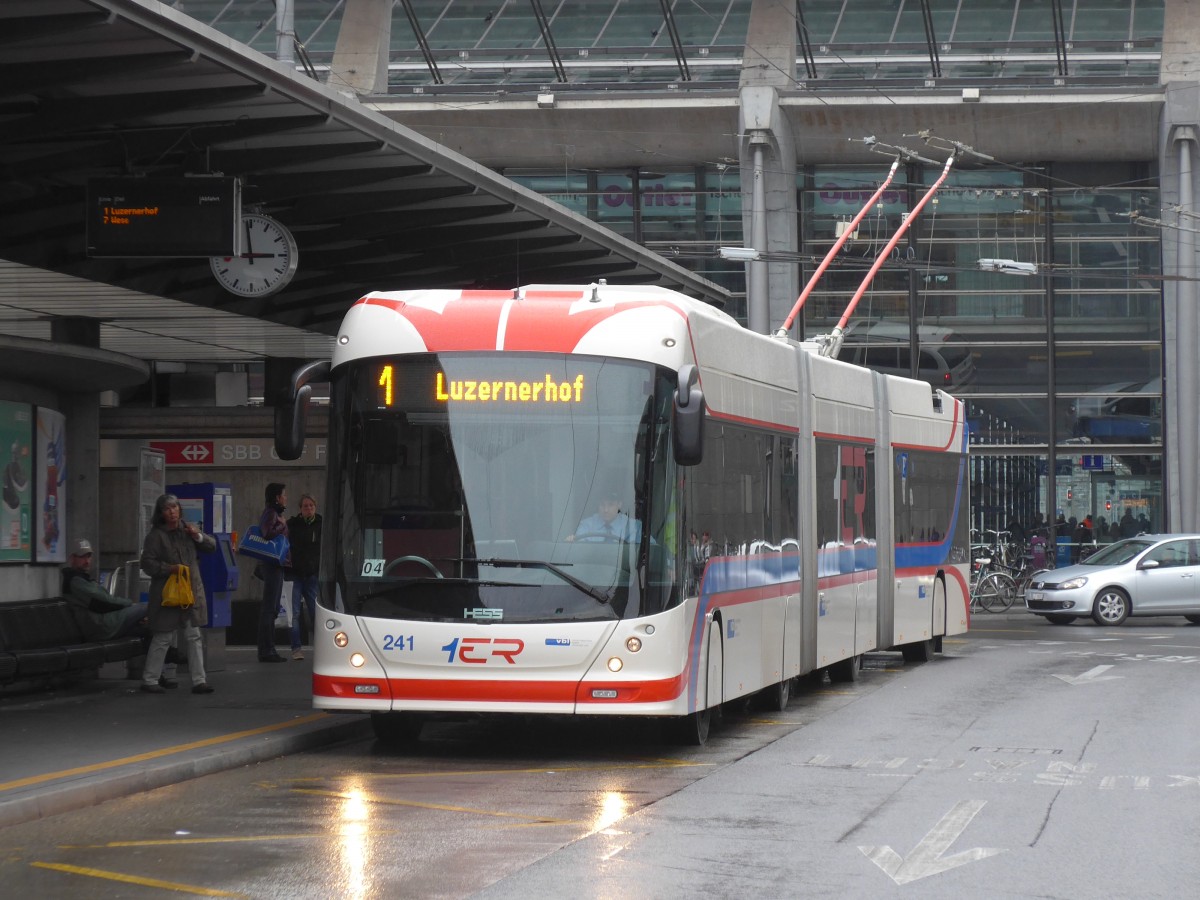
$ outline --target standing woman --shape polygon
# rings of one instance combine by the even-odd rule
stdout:
[[[152,633],[144,667],[141,691],[149,693],[164,693],[164,687],[159,683],[166,654],[175,630],[183,628],[193,694],[208,694],[214,690],[206,681],[202,638],[199,628],[207,619],[205,591],[199,575],[197,552],[213,552],[216,548],[215,539],[183,520],[179,501],[174,494],[163,494],[156,500],[151,529],[144,541],[140,563],[142,570],[151,576],[147,614],[149,628]],[[170,575],[180,574],[183,566],[189,567],[196,602],[188,609],[162,606],[163,588]]]
[[[291,518],[287,522],[291,553],[292,575],[292,621],[291,634],[292,660],[303,660],[301,625],[301,610],[307,610],[308,626],[311,633],[315,622],[315,602],[317,593],[322,525],[322,517],[317,513],[316,501],[310,494],[301,494],[300,514]]]
[[[257,569],[263,580],[263,593],[261,598],[258,625],[258,658],[260,662],[277,663],[286,661],[277,651],[275,644],[275,623],[281,598],[284,576],[282,564],[262,560]],[[280,483],[269,483],[265,490],[266,505],[261,515],[259,524],[262,537],[270,541],[280,535],[288,537],[288,523],[283,517],[287,501],[285,486]]]

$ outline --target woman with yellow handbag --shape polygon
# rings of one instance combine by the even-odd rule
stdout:
[[[151,529],[144,541],[140,566],[151,578],[149,593],[148,618],[152,635],[145,662],[141,691],[149,693],[166,693],[159,681],[164,661],[173,633],[178,629],[183,628],[193,694],[213,693],[213,688],[206,682],[200,626],[207,621],[205,591],[199,580],[197,552],[213,552],[216,548],[215,539],[183,520],[179,501],[174,494],[163,494],[156,500]],[[187,604],[189,590],[192,602]]]

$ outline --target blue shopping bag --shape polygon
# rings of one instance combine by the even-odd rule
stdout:
[[[280,565],[285,565],[289,561],[290,547],[288,539],[285,535],[280,535],[272,539],[263,538],[259,525],[250,525],[240,537],[237,550],[238,554],[255,559]]]

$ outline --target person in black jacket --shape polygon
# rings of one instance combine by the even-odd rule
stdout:
[[[300,501],[300,513],[287,521],[291,551],[292,609],[291,642],[293,660],[303,660],[301,620],[302,609],[306,612],[309,631],[311,634],[315,620],[315,602],[317,594],[320,550],[322,531],[322,518],[317,512],[316,500],[310,495],[302,493]]]
[[[260,604],[258,626],[258,658],[260,662],[281,663],[286,659],[277,653],[275,642],[275,622],[280,605],[284,579],[283,565],[261,560],[255,571],[263,581],[263,590]],[[287,522],[283,517],[287,502],[285,484],[272,482],[265,487],[265,507],[259,519],[260,534],[269,541],[281,535],[290,539]]]

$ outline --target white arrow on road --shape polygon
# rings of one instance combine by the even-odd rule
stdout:
[[[890,846],[868,847],[861,846],[857,848],[897,883],[901,885],[975,861],[1006,852],[1002,849],[986,848],[974,848],[946,857],[942,855],[956,840],[985,805],[987,801],[962,801],[954,806],[924,837],[907,858],[902,858]]]
[[[1101,681],[1122,679],[1124,676],[1107,676],[1102,673],[1114,667],[1111,665],[1100,665],[1078,676],[1073,676],[1055,673],[1053,676],[1073,685],[1096,683]]]

